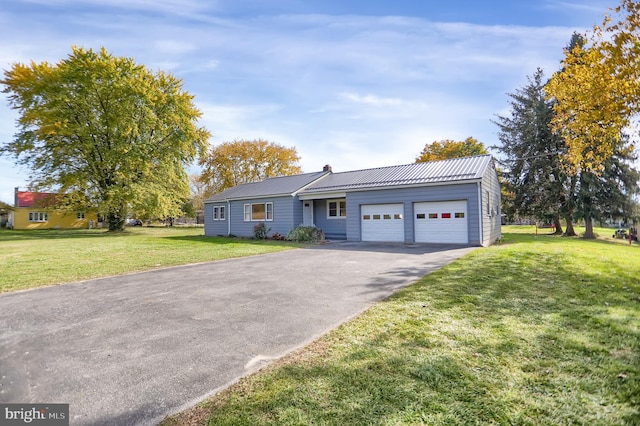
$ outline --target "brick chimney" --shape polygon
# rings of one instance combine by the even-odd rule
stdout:
[[[332,172],[332,167],[328,164],[323,167],[323,172]]]

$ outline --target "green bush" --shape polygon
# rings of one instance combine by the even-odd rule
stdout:
[[[267,227],[265,223],[264,222],[256,225],[253,227],[254,238],[259,239],[263,239],[263,240],[268,238],[268,234],[271,229]]]
[[[298,242],[317,242],[324,241],[325,237],[323,232],[320,228],[309,226],[299,226],[289,231],[287,236],[287,240]]]

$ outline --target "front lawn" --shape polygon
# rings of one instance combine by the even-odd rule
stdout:
[[[589,241],[545,235],[534,236],[533,228],[506,228],[503,243],[475,252],[422,279],[310,345],[282,359],[188,411],[166,420],[163,425],[203,424],[218,425],[343,425],[380,424],[474,425],[481,424],[522,425],[640,425],[640,245],[610,240]]]
[[[229,258],[261,254],[291,248],[294,244],[277,241],[261,241],[203,236],[203,228],[161,228],[133,227],[121,233],[109,233],[103,230],[38,230],[22,231],[0,230],[0,293],[52,284],[82,280],[176,265],[211,261]]]

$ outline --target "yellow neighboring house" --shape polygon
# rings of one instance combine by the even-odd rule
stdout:
[[[67,212],[56,210],[55,205],[57,194],[40,192],[20,191],[16,187],[14,210],[9,213],[8,227],[19,230],[34,229],[71,229],[90,228],[97,227],[98,223],[97,213],[95,211]]]

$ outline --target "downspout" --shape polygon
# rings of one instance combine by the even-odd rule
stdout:
[[[482,182],[477,182],[478,192],[478,203],[479,223],[479,227],[480,245],[484,247],[483,232],[483,224],[482,207],[482,203],[483,205],[481,194],[482,196],[481,183]]]
[[[231,215],[230,206],[230,202],[231,201],[227,200],[227,210],[226,214],[228,225],[228,229],[227,236],[231,235]]]

